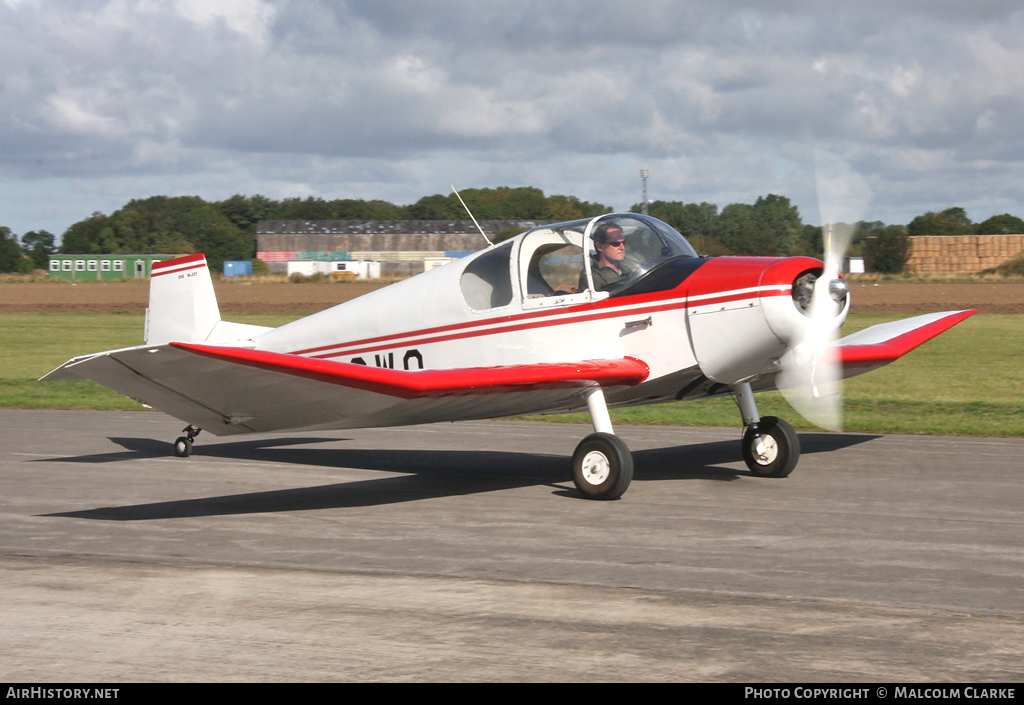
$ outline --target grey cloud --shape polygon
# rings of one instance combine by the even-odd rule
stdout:
[[[656,197],[690,200],[750,200],[775,188],[805,193],[810,149],[821,145],[845,156],[873,182],[879,213],[915,213],[947,197],[962,203],[996,200],[1014,206],[1024,174],[1024,142],[1018,128],[1024,90],[1024,13],[1016,2],[777,2],[767,11],[763,2],[447,2],[254,0],[209,7],[193,0],[159,3],[114,0],[104,3],[0,2],[0,36],[8,50],[0,57],[0,178],[25,180],[140,177],[222,190],[217,173],[247,174],[240,183],[259,191],[309,187],[326,196],[389,197],[403,202],[447,188],[453,170],[474,178],[524,183],[625,207],[638,200],[635,171],[642,160],[651,169]]]

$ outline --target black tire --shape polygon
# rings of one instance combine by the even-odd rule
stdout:
[[[573,480],[578,490],[586,497],[592,499],[610,500],[617,499],[626,491],[633,477],[633,461],[631,453],[625,443],[619,437],[606,433],[593,433],[582,440],[573,454]]]
[[[192,447],[192,442],[185,436],[177,438],[174,444],[174,454],[178,457],[187,457],[190,455]]]
[[[764,417],[757,424],[747,427],[742,442],[742,453],[747,466],[753,474],[764,477],[787,477],[797,465],[800,454],[799,440],[793,428],[785,421],[776,417]],[[762,437],[762,443],[766,451],[763,456],[758,456],[755,450],[757,436]]]

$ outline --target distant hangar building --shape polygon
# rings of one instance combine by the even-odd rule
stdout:
[[[272,272],[285,273],[288,261],[325,260],[329,261],[360,260],[381,262],[381,276],[407,276],[416,274],[487,247],[487,243],[471,220],[457,221],[412,220],[392,221],[315,220],[259,221],[257,225],[257,258],[267,263]],[[509,220],[484,220],[480,225],[489,238],[511,228],[530,228],[542,222]]]

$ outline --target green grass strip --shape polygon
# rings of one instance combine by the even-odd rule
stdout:
[[[1024,317],[1009,315],[976,315],[889,366],[848,380],[845,386],[844,429],[863,432],[1024,437]],[[0,313],[0,408],[139,409],[139,404],[89,381],[38,383],[36,379],[76,355],[142,343],[143,316],[132,313]],[[740,427],[740,418],[735,403],[729,397],[612,410],[614,424],[633,424]],[[776,391],[757,394],[760,415],[784,417],[798,429],[814,429],[797,415]],[[844,335],[868,326],[908,316],[890,315],[851,315],[843,330]],[[279,326],[297,317],[287,315],[236,315],[231,320],[259,325]],[[533,417],[544,420],[589,423],[588,414]]]

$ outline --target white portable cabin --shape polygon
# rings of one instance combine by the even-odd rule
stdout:
[[[379,278],[381,274],[381,263],[377,261],[357,260],[339,260],[335,261],[313,260],[292,260],[287,263],[287,272],[289,276],[295,273],[310,276],[316,274],[350,276],[360,279],[372,279]]]

